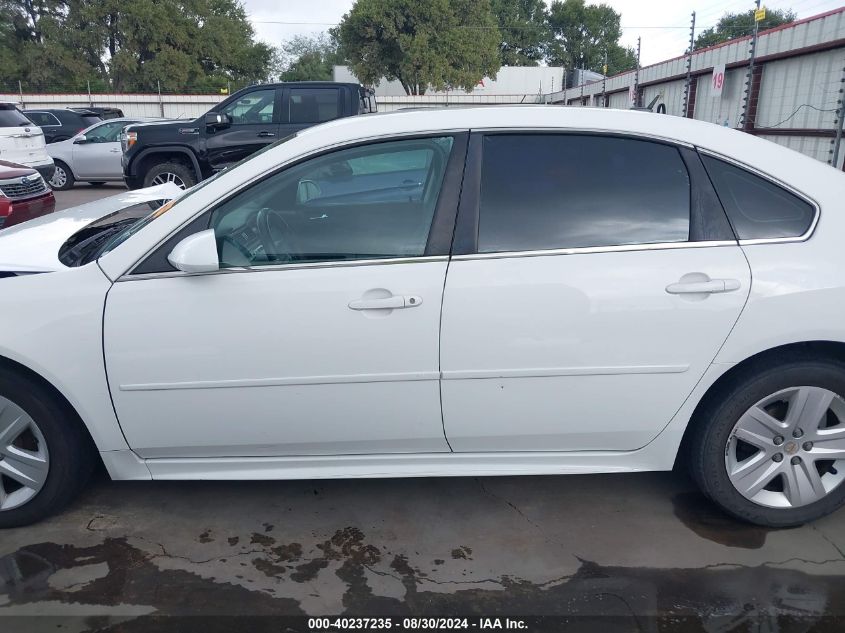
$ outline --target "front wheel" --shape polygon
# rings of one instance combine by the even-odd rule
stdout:
[[[193,170],[182,163],[176,162],[168,162],[152,166],[144,177],[144,187],[148,187],[170,183],[177,185],[180,189],[187,189],[195,185],[197,181]]]
[[[95,462],[94,450],[78,419],[68,413],[56,396],[40,385],[4,368],[0,368],[0,528],[18,527],[30,524],[56,512],[73,500],[89,478]]]
[[[75,180],[72,172],[68,166],[61,161],[55,160],[55,170],[49,182],[52,189],[57,190],[67,190],[73,188]]]
[[[845,503],[845,392],[845,364],[830,359],[802,357],[758,368],[739,379],[696,421],[690,454],[692,475],[705,494],[731,514],[757,524],[773,527],[788,527],[802,524],[830,513]]]

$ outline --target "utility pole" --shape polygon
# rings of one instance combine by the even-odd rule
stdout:
[[[608,62],[607,51],[605,48],[604,57],[604,61],[602,69],[602,107],[607,107],[606,83],[608,68]]]
[[[691,20],[690,43],[687,56],[686,71],[686,77],[683,107],[683,117],[690,117],[689,108],[691,84],[691,72],[692,58],[694,46],[695,27],[696,17],[696,13],[694,10],[691,15]]]
[[[164,105],[162,97],[161,89],[160,84],[160,80],[157,80],[157,86],[159,102],[160,110],[160,114],[161,118],[165,118],[164,109]]]
[[[761,0],[756,0],[756,4],[754,30],[750,46],[749,63],[745,87],[743,108],[741,126],[742,130],[749,130],[751,127],[750,108],[751,110],[752,87],[755,65],[755,55],[757,43],[760,20],[757,19],[757,14],[760,10]]]
[[[838,166],[839,152],[843,134],[843,119],[845,119],[845,90],[845,68],[843,68],[837,102],[838,107],[835,124],[836,126],[836,133],[835,137],[832,141],[831,159],[828,163],[836,169]]]
[[[93,107],[93,102],[91,93],[90,80],[87,80],[87,90],[89,103],[89,107]]]
[[[25,109],[25,106],[23,96],[22,85],[20,80],[18,80],[19,92],[20,99],[21,105],[21,109]]]
[[[637,43],[637,63],[635,72],[634,91],[634,107],[639,107],[640,104],[639,87],[640,59],[641,51],[641,37],[638,36]]]

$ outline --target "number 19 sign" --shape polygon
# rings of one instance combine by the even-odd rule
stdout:
[[[725,65],[721,63],[720,65],[714,66],[711,81],[711,96],[714,98],[720,98],[722,95],[725,79]]]

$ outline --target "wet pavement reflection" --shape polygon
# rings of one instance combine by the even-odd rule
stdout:
[[[565,615],[577,630],[619,631],[794,632],[845,630],[845,512],[798,529],[771,531],[739,523],[720,513],[681,476],[666,473],[637,475],[376,481],[151,483],[133,484],[98,481],[80,502],[63,515],[33,527],[0,533],[0,631],[57,630],[69,631],[281,630],[272,617],[287,615]]]

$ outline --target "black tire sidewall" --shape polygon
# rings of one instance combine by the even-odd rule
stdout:
[[[771,366],[758,373],[747,376],[733,387],[710,412],[708,421],[701,425],[699,435],[694,439],[693,476],[705,494],[731,514],[748,521],[772,527],[791,527],[811,521],[832,512],[845,503],[845,481],[820,501],[797,508],[770,508],[759,505],[745,498],[731,483],[725,464],[725,450],[730,435],[739,417],[755,404],[767,396],[787,388],[803,386],[821,387],[845,397],[845,365],[828,360],[801,360]]]
[[[47,480],[35,497],[22,506],[6,511],[0,511],[0,528],[16,527],[30,524],[54,513],[66,506],[86,483],[93,469],[94,463],[90,442],[78,426],[80,422],[70,415],[56,397],[47,390],[31,381],[16,375],[4,368],[0,368],[0,395],[12,401],[34,419],[45,440],[50,462]]]

